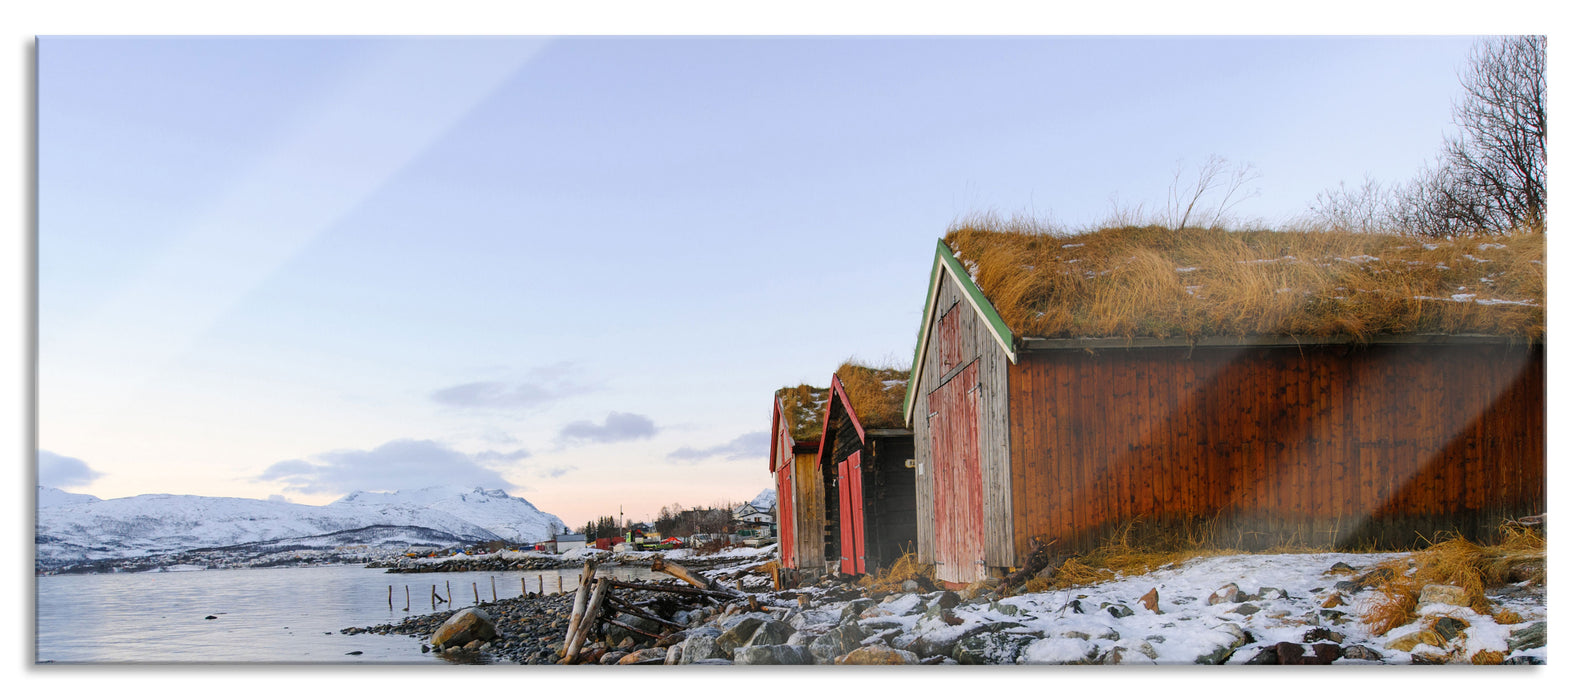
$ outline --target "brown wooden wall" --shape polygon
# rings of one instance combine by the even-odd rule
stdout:
[[[798,446],[794,451],[793,479],[794,542],[788,543],[782,542],[782,546],[795,546],[795,566],[800,569],[822,570],[824,566],[825,508],[825,494],[822,476],[815,447]]]
[[[953,308],[959,306],[955,318],[961,365],[979,360],[979,423],[984,505],[984,558],[987,567],[1014,567],[1011,522],[1011,481],[1006,392],[1008,358],[994,339],[993,332],[972,308],[959,287],[945,272],[945,276],[929,324],[935,324]],[[920,389],[912,407],[911,424],[916,465],[917,543],[920,562],[936,564],[940,557],[933,551],[934,533],[932,506],[935,502],[930,445],[928,395],[942,385],[937,344],[931,340],[921,357],[918,375]]]
[[[1071,548],[1092,547],[1112,528],[1135,518],[1195,527],[1218,543],[1253,548],[1277,544],[1410,546],[1418,535],[1454,528],[1469,536],[1487,536],[1501,516],[1534,514],[1545,511],[1544,347],[1500,344],[1412,345],[1162,349],[1023,352],[1008,373],[1009,426],[1016,558],[1027,555],[1032,537],[1058,537]]]

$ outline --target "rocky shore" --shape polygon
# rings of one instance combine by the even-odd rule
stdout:
[[[995,595],[993,580],[958,591],[931,590],[926,582],[903,581],[894,592],[880,593],[828,578],[813,586],[772,593],[746,562],[707,569],[716,580],[739,583],[744,595],[716,602],[666,593],[637,593],[629,598],[667,624],[623,614],[613,618],[637,632],[612,624],[601,625],[579,655],[579,663],[624,664],[1235,664],[1418,664],[1469,663],[1541,664],[1547,661],[1546,591],[1530,582],[1486,592],[1498,612],[1468,608],[1467,593],[1448,585],[1425,591],[1411,622],[1375,635],[1361,618],[1381,581],[1376,568],[1389,555],[1243,555],[1196,560],[1147,575],[1059,591]],[[533,664],[558,662],[571,612],[572,594],[506,599],[465,611],[418,616],[394,625],[347,629],[343,633],[409,634],[430,649],[459,661],[484,660]],[[470,615],[465,632],[440,648],[429,647],[442,627]]]

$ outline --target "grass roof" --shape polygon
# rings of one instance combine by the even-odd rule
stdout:
[[[1067,236],[1025,221],[1007,222],[989,219],[966,223],[949,232],[944,240],[1016,336],[1052,338],[1196,338],[1212,336],[1345,336],[1361,341],[1390,334],[1490,334],[1540,340],[1545,336],[1546,242],[1542,233],[1491,234],[1444,240],[1383,234],[1147,228],[1111,228]]]
[[[846,396],[864,429],[899,428],[904,426],[903,406],[910,369],[868,367],[848,361],[837,369],[836,374],[845,390]]]
[[[782,388],[775,393],[795,442],[817,441],[821,437],[824,409],[829,396],[829,388],[817,388],[806,384]]]

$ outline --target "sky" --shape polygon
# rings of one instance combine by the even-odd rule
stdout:
[[[441,483],[505,489],[574,524],[617,511],[646,518],[665,505],[747,500],[773,484],[766,465],[772,391],[793,383],[825,383],[841,361],[909,362],[935,242],[958,219],[976,214],[1031,215],[1074,228],[1098,224],[1118,208],[1162,205],[1173,178],[1217,155],[1257,173],[1235,215],[1277,226],[1301,215],[1321,191],[1365,178],[1401,182],[1432,159],[1446,134],[1472,37],[553,37],[448,39],[44,36],[37,41],[38,427],[39,483],[106,498],[166,492],[326,503],[352,490],[389,490]]]

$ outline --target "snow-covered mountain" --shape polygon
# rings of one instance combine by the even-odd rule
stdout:
[[[414,527],[447,535],[456,541],[506,540],[526,542],[543,540],[552,526],[558,531],[564,525],[558,517],[541,512],[529,502],[497,490],[474,489],[467,491],[443,488],[391,493],[356,492],[328,505],[315,506],[250,499],[157,494],[102,500],[40,486],[36,534],[37,557],[39,564],[146,555],[317,536],[378,526]]]
[[[752,506],[762,509],[774,511],[777,501],[776,489],[770,488],[764,490],[749,502]]]

